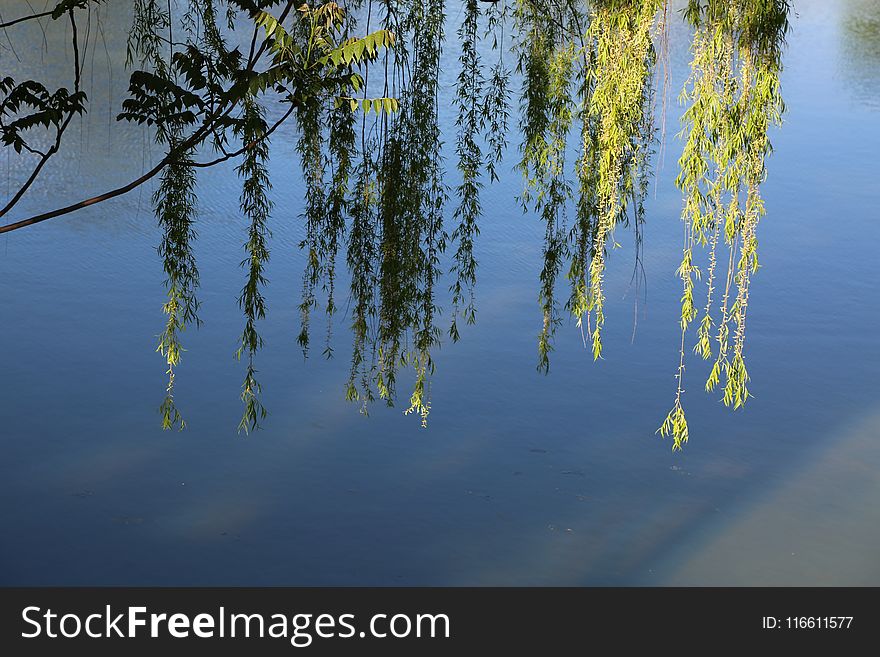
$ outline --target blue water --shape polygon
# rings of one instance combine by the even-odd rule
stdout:
[[[768,212],[759,229],[761,269],[752,282],[747,349],[754,400],[735,414],[701,391],[705,368],[692,358],[686,402],[692,440],[680,454],[653,433],[672,403],[678,349],[680,197],[674,186],[679,108],[675,99],[687,73],[688,30],[672,29],[672,72],[665,162],[650,193],[645,239],[647,286],[633,340],[632,248],[628,235],[610,258],[604,360],[594,364],[574,324],[560,326],[549,377],[535,372],[542,226],[514,200],[521,186],[510,149],[501,181],[485,189],[479,249],[478,323],[437,354],[429,429],[397,408],[373,407],[367,419],[343,399],[351,342],[344,317],[334,323],[335,359],[303,358],[296,344],[302,265],[302,191],[292,133],[279,133],[273,144],[274,202],[268,319],[259,327],[267,342],[257,361],[270,415],[263,430],[248,437],[236,434],[243,366],[232,357],[244,321],[235,301],[242,285],[243,231],[233,167],[206,170],[199,179],[202,328],[188,331],[175,395],[189,426],[184,433],[160,431],[157,409],[165,389],[163,359],[154,352],[164,294],[149,189],[0,238],[0,447],[0,584],[450,585],[723,583],[880,584],[880,442],[878,273],[880,187],[874,162],[880,145],[880,5],[868,0],[830,2],[796,1],[784,70],[785,125],[771,134],[775,148],[764,193]],[[93,24],[94,60],[85,77],[95,110],[70,130],[70,147],[56,158],[19,210],[21,216],[96,193],[136,177],[159,151],[139,128],[109,124],[108,98],[118,105],[125,88],[123,23],[103,17],[109,62],[100,33]],[[63,79],[65,57],[42,53],[41,32],[23,33],[0,57],[5,71]],[[13,189],[26,164],[12,157],[0,162],[0,190]],[[319,343],[324,319],[314,318]],[[47,38],[64,38],[56,25]]]

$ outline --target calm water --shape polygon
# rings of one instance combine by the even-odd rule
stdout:
[[[302,197],[291,133],[274,139],[275,212],[265,349],[258,358],[270,416],[263,431],[246,438],[235,433],[243,368],[232,357],[243,320],[236,304],[244,237],[232,168],[207,171],[200,181],[200,262],[204,327],[187,332],[176,397],[190,425],[186,433],[161,432],[156,409],[164,392],[163,360],[153,351],[162,323],[162,271],[155,249],[159,239],[146,191],[0,238],[0,338],[4,345],[0,401],[0,584],[436,584],[880,584],[880,404],[877,289],[880,191],[875,162],[880,144],[880,2],[870,0],[796,1],[782,84],[789,114],[772,137],[776,148],[765,190],[768,212],[759,232],[763,268],[753,281],[748,346],[754,398],[744,412],[732,413],[700,392],[701,365],[693,364],[687,405],[692,441],[680,455],[653,434],[672,401],[677,358],[679,195],[672,185],[678,153],[676,96],[687,70],[688,33],[681,26],[673,31],[673,72],[666,162],[649,203],[645,242],[648,294],[632,343],[633,297],[628,285],[633,256],[626,245],[611,256],[605,360],[594,364],[573,324],[560,328],[549,378],[535,373],[541,224],[516,207],[520,181],[508,162],[502,181],[486,190],[479,246],[478,324],[438,354],[429,430],[396,408],[375,407],[368,419],[343,400],[350,341],[342,320],[334,336],[337,359],[303,358],[297,347]],[[125,25],[105,20],[103,36],[93,23],[94,63],[85,77],[95,110],[70,133],[71,150],[56,158],[20,212],[53,206],[134,178],[152,156],[149,136],[135,128],[114,125],[110,143],[108,98],[118,106],[127,82],[121,63]],[[1,59],[13,75],[64,76],[65,57],[41,54],[42,34],[23,32]],[[13,158],[0,163],[0,185],[13,185],[23,167]]]

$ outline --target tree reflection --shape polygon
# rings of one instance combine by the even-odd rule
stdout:
[[[876,2],[869,0],[848,0],[841,5],[841,38],[840,42],[841,58],[840,72],[858,99],[866,103],[874,103],[880,89],[880,16]]]

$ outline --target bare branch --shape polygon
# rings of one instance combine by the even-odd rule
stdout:
[[[295,105],[291,104],[287,111],[283,114],[281,118],[277,121],[259,138],[251,141],[244,145],[239,149],[231,153],[226,153],[222,156],[207,162],[198,162],[192,163],[192,167],[205,168],[217,165],[230,159],[241,155],[250,150],[270,136],[278,127],[288,119],[295,109]]]
[[[26,21],[52,16],[54,10],[52,10],[39,13],[37,13],[21,17],[17,19],[12,20],[5,23],[0,23],[0,29],[5,29]]]
[[[57,126],[55,140],[51,147],[44,153],[29,177],[16,193],[0,211],[0,217],[4,216],[10,209],[16,205],[34,182],[45,165],[51,157],[59,151],[63,135],[77,110],[71,109],[61,124]],[[73,10],[69,10],[68,13],[72,28],[72,38],[74,62],[74,88],[76,93],[80,92],[81,76],[81,67],[77,27]],[[32,148],[26,147],[30,152],[35,152]]]

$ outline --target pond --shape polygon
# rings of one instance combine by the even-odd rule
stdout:
[[[880,359],[877,293],[880,190],[873,163],[880,145],[880,6],[871,0],[796,0],[783,62],[784,124],[770,132],[774,148],[762,190],[768,211],[759,228],[761,267],[751,283],[748,349],[753,400],[735,412],[700,392],[703,364],[695,361],[688,405],[690,440],[682,452],[654,433],[669,407],[678,355],[682,195],[674,183],[683,141],[676,137],[682,108],[675,100],[688,74],[690,31],[680,18],[672,21],[664,158],[646,196],[643,261],[646,285],[638,292],[629,284],[633,262],[630,236],[607,262],[604,349],[597,362],[572,321],[559,325],[548,376],[536,371],[536,341],[543,322],[537,299],[544,227],[520,207],[521,175],[513,169],[519,136],[514,133],[497,181],[485,187],[478,243],[477,322],[436,352],[428,427],[404,412],[407,394],[392,408],[373,403],[367,418],[345,399],[351,344],[345,294],[331,323],[334,358],[322,357],[325,317],[312,317],[314,346],[305,360],[299,347],[304,191],[293,131],[273,136],[272,256],[266,268],[268,317],[259,327],[266,343],[257,360],[268,416],[261,431],[238,434],[242,364],[233,357],[244,320],[236,300],[244,280],[239,183],[232,163],[200,172],[196,253],[201,273],[201,328],[186,330],[175,394],[188,422],[185,432],[162,431],[157,410],[165,387],[164,361],[154,350],[163,325],[164,279],[149,188],[0,238],[0,335],[5,348],[0,383],[1,585],[880,585]],[[123,62],[128,19],[112,14],[93,30],[84,84],[94,108],[71,126],[68,144],[22,203],[22,217],[137,178],[158,152],[148,131],[111,120],[128,84]],[[16,76],[63,80],[68,52],[43,50],[43,32],[31,27],[11,35],[1,63]],[[452,39],[444,51],[443,97],[452,97],[459,54]],[[6,195],[22,164],[9,155],[0,181]],[[441,128],[454,134],[455,111],[440,109]],[[448,168],[454,170],[452,136],[446,140]],[[50,26],[46,38],[60,38],[63,28]]]

